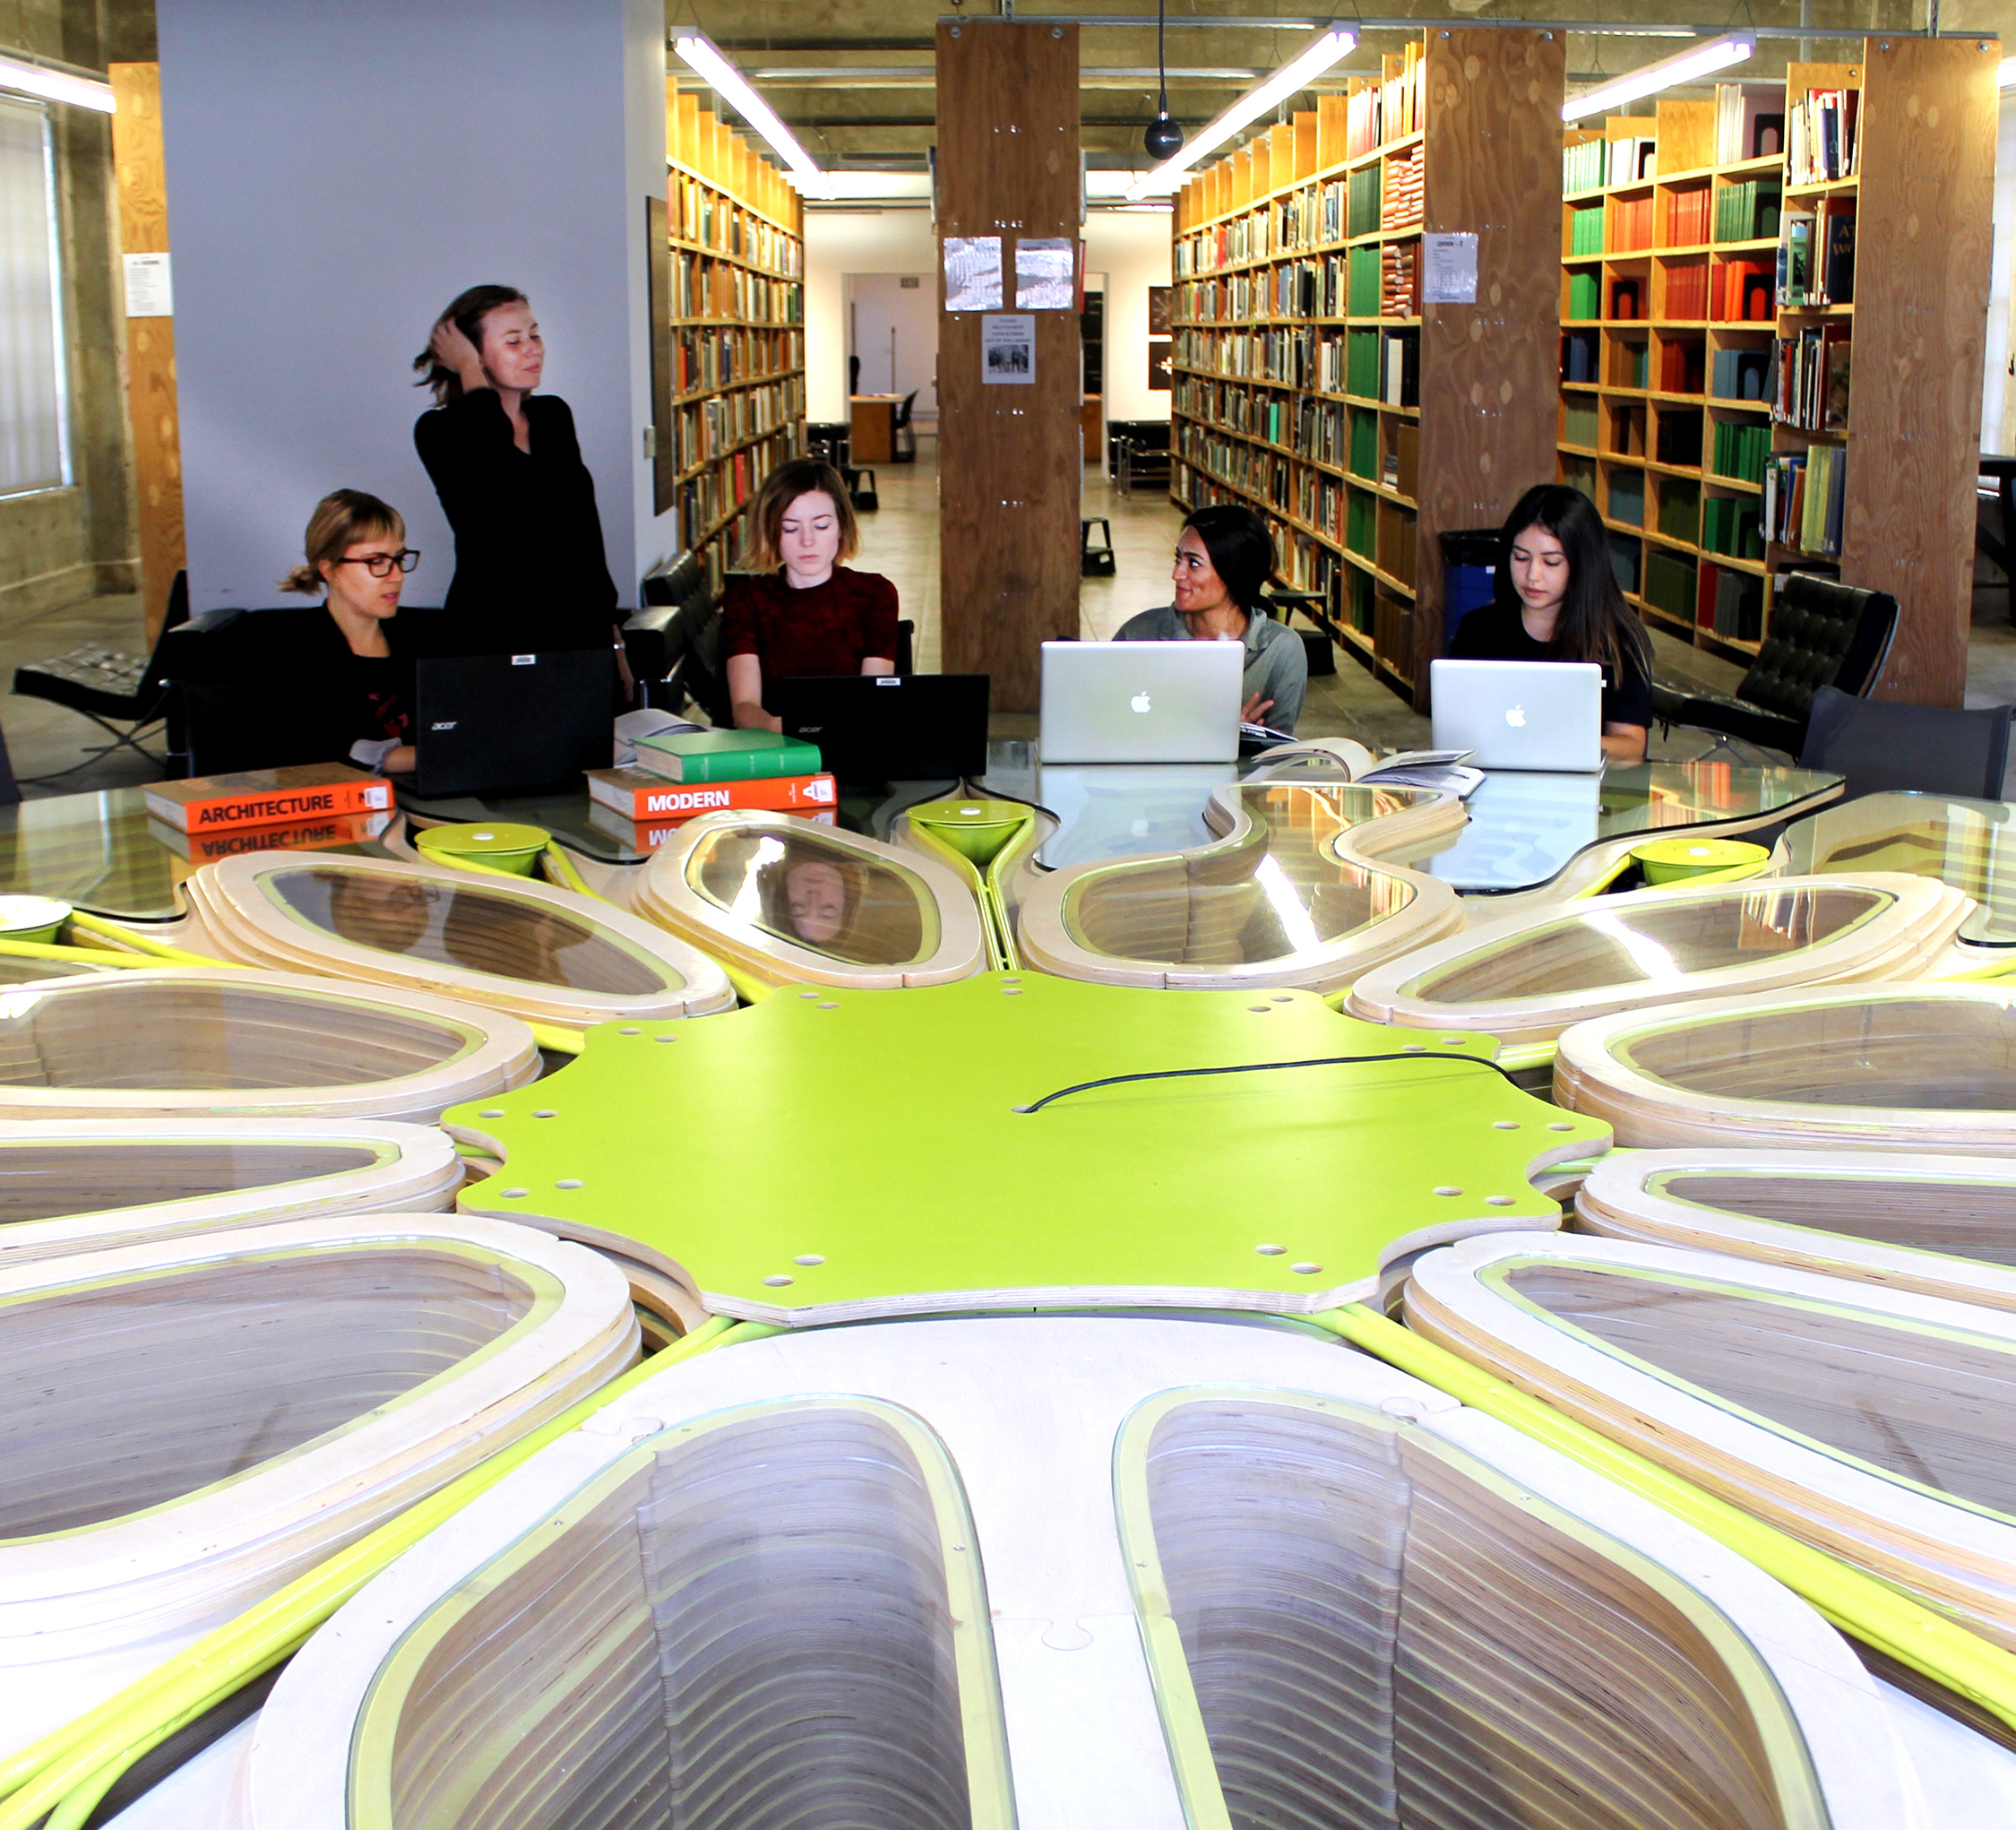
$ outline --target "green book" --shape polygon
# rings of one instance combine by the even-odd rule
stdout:
[[[767,731],[711,729],[673,733],[639,738],[636,744],[636,766],[668,781],[686,783],[708,783],[813,774],[822,771],[821,752],[813,745]]]

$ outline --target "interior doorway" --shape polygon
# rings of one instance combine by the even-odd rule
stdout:
[[[844,279],[849,393],[891,393],[904,397],[913,393],[912,427],[921,435],[935,436],[938,410],[935,385],[938,347],[938,317],[935,283],[931,274],[845,274]]]

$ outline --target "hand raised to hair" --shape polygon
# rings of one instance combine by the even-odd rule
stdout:
[[[430,340],[430,350],[437,362],[455,375],[465,391],[489,386],[490,383],[476,348],[452,319],[444,317],[436,324]]]

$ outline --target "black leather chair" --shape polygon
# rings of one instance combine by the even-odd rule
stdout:
[[[912,421],[912,411],[918,391],[913,389],[900,403],[892,419],[892,461],[897,462],[914,462],[917,453],[917,441]]]
[[[162,627],[150,656],[138,657],[93,645],[75,648],[56,657],[16,669],[12,691],[68,708],[92,721],[113,740],[90,749],[82,761],[57,773],[67,774],[121,748],[130,749],[157,767],[166,766],[163,759],[144,749],[142,739],[154,733],[167,714],[168,692],[162,669],[163,648],[172,633],[188,620],[189,600],[186,573],[178,570],[171,585]]]
[[[1814,695],[1805,741],[1797,759],[1802,766],[1844,775],[1846,798],[1878,792],[1911,790],[1994,800],[2003,800],[2010,741],[2012,706],[1962,710],[1857,698],[1831,687],[1822,687]]]
[[[1880,676],[1896,632],[1900,607],[1891,595],[1794,571],[1779,575],[1765,640],[1734,695],[1654,680],[1653,714],[1666,729],[1676,724],[1709,729],[1793,755],[1800,755],[1815,693],[1829,686],[1854,698],[1865,698]]]

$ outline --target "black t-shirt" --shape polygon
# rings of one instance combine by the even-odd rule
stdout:
[[[1467,614],[1459,626],[1450,649],[1450,658],[1549,663],[1564,660],[1556,644],[1537,642],[1526,630],[1519,607],[1495,600]],[[1629,645],[1623,648],[1621,670],[1606,669],[1601,715],[1606,727],[1615,722],[1649,729],[1652,721],[1650,678],[1644,658]]]

